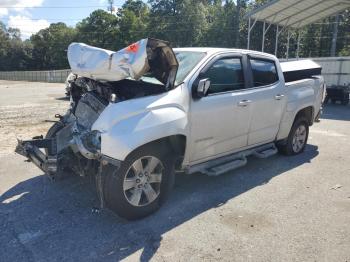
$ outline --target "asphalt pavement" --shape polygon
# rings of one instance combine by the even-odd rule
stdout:
[[[58,84],[0,81],[0,161],[0,261],[167,261],[321,261],[350,262],[350,106],[326,105],[320,124],[316,123],[311,129],[309,143],[304,153],[293,157],[277,155],[267,159],[249,158],[246,166],[218,177],[209,177],[201,174],[187,175],[177,174],[175,187],[169,199],[157,213],[141,220],[129,222],[118,217],[106,209],[96,213],[97,198],[93,179],[74,177],[58,182],[51,182],[40,170],[20,156],[13,153],[16,137],[30,137],[46,131],[50,124],[42,121],[53,118],[54,113],[63,113],[69,105],[64,96],[64,85]]]

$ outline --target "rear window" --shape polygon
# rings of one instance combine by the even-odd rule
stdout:
[[[250,59],[251,66],[253,75],[253,79],[254,87],[257,87],[269,85],[276,83],[279,80],[277,71],[275,63],[272,61],[256,59]]]

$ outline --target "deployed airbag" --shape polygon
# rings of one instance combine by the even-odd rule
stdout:
[[[91,46],[81,43],[73,43],[68,46],[68,60],[73,73],[81,76],[90,78],[99,81],[119,81],[130,77],[137,80],[145,74],[149,73],[165,85],[170,90],[174,85],[178,64],[175,55],[168,42],[149,38],[143,39],[117,52],[103,49]]]

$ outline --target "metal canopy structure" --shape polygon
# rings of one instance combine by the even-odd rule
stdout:
[[[297,30],[305,26],[331,16],[336,15],[341,12],[350,7],[350,0],[273,0],[257,8],[246,14],[245,18],[249,19],[248,34],[248,50],[250,47],[250,34],[257,21],[263,22],[263,28],[262,51],[264,51],[265,36],[272,24],[277,25],[276,36],[275,55],[277,55],[278,43],[278,37],[283,31],[288,30],[287,59],[288,57],[290,35],[289,30]],[[300,34],[298,34],[298,46],[297,55],[298,57],[300,42]]]

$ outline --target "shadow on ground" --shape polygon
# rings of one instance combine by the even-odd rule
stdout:
[[[321,115],[321,119],[339,120],[346,121],[350,121],[350,105],[346,105],[346,106],[339,104],[333,104],[327,103],[329,104],[325,104],[323,108],[323,114]]]
[[[91,211],[96,199],[94,184],[91,179],[73,178],[60,182],[52,183],[43,175],[38,176],[20,183],[3,194],[0,198],[0,252],[2,261],[116,261],[127,257],[142,248],[141,261],[148,261],[154,254],[162,242],[162,235],[178,226],[202,213],[223,205],[228,201],[245,192],[258,186],[263,186],[273,178],[280,175],[289,170],[309,162],[318,155],[318,148],[312,145],[308,145],[304,154],[292,157],[286,157],[278,155],[265,160],[251,158],[247,166],[218,177],[208,177],[201,174],[189,175],[178,175],[174,190],[170,198],[158,212],[142,220],[131,222],[120,219],[107,210],[97,214]]]
[[[62,97],[57,97],[54,99],[61,101],[69,101],[70,99],[70,97],[69,96],[66,96]]]

